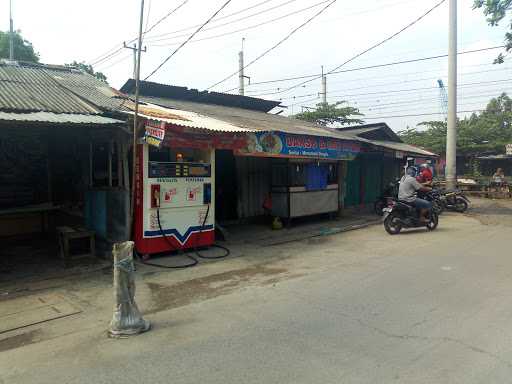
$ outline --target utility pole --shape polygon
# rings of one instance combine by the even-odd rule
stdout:
[[[141,49],[137,49],[137,55],[135,79],[135,103],[134,112],[133,129],[132,172],[132,186],[131,195],[130,218],[130,223],[133,223],[134,217],[135,200],[136,178],[137,156],[137,140],[138,122],[139,100],[140,65],[141,63]],[[143,25],[144,7],[144,0],[141,0],[140,18],[138,40],[138,47],[140,48],[142,44]],[[130,225],[130,236],[132,233],[133,225]]]
[[[12,8],[12,0],[10,0],[9,6],[10,6],[9,10],[10,14],[10,24],[9,43],[9,58],[12,62],[14,59],[14,32],[13,27]]]
[[[457,184],[456,165],[457,125],[457,0],[449,0],[449,32],[448,73],[448,108],[447,127],[446,150],[446,166],[445,173],[447,189],[455,189]]]
[[[326,105],[327,103],[327,82],[326,77],[324,74],[323,65],[321,68],[322,77],[321,75],[321,92],[320,94],[322,98],[322,104]]]
[[[127,49],[129,49],[133,51],[133,79],[135,79],[137,75],[137,53],[138,51],[137,44],[133,44],[132,48],[125,43],[127,42],[123,42],[123,47]],[[145,52],[147,51],[146,47],[145,47],[140,51]]]
[[[244,75],[244,44],[245,38],[242,38],[242,48],[240,52],[239,53],[239,94],[243,96],[244,96],[245,92],[245,78],[249,79],[249,85],[250,83],[250,77]]]

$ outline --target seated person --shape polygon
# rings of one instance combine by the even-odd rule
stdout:
[[[416,179],[419,183],[425,186],[432,186],[433,176],[433,174],[429,166],[429,164],[425,163],[420,166],[420,172]]]
[[[417,197],[417,191],[428,192],[432,190],[432,188],[423,185],[418,182],[415,177],[416,173],[416,168],[412,166],[407,168],[406,173],[401,179],[399,188],[398,199],[414,206],[420,213],[420,221],[426,224],[429,220],[427,216],[433,205],[428,201]]]

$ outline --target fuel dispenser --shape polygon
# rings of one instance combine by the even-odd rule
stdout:
[[[215,240],[214,231],[215,214],[214,203],[214,179],[215,155],[213,149],[202,149],[156,148],[145,143],[138,145],[138,162],[136,170],[135,238],[135,246],[138,253],[145,254],[150,254],[176,250],[203,247],[213,245]]]

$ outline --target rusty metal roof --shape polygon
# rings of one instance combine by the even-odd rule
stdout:
[[[12,112],[33,112],[40,111],[58,113],[101,114],[107,111],[111,112],[119,110],[122,106],[123,100],[119,96],[119,92],[92,76],[72,68],[29,63],[22,63],[18,62],[10,63],[0,60],[0,110]]]
[[[139,116],[152,120],[162,121],[179,126],[218,132],[255,132],[256,130],[236,126],[227,122],[210,117],[191,111],[187,111],[183,110],[166,108],[155,104],[147,103],[139,105]],[[134,114],[130,110],[129,114]]]
[[[308,122],[288,117],[258,111],[215,105],[163,98],[147,97],[141,97],[142,101],[167,108],[171,111],[181,116],[185,111],[192,112],[197,116],[213,119],[208,122],[217,121],[223,123],[223,125],[217,125],[214,130],[223,130],[226,123],[233,127],[240,132],[276,131],[294,134],[327,137],[363,142],[369,142],[366,139]],[[210,125],[203,124],[203,126],[196,128],[212,129]],[[188,126],[194,127],[194,123],[190,123]]]

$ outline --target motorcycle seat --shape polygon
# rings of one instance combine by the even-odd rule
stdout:
[[[397,202],[397,208],[400,209],[413,209],[415,208],[413,203],[400,200],[398,201]]]

